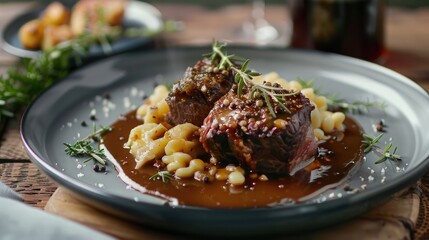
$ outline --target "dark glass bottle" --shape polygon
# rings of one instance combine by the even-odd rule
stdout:
[[[384,44],[384,17],[385,0],[290,0],[289,4],[293,25],[293,32],[291,42],[291,46],[295,48],[305,48],[314,49],[342,54],[366,60],[377,62],[384,58],[386,51]]]

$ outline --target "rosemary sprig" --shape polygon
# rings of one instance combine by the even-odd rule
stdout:
[[[303,89],[308,88],[313,88],[314,84],[314,79],[307,81],[299,77],[297,77],[296,80],[297,81],[300,83]],[[316,95],[319,91],[319,89],[314,89],[314,93],[315,91]]]
[[[276,103],[287,112],[291,111],[286,107],[285,102],[285,97],[294,95],[299,92],[285,93],[283,88],[279,87],[275,87],[256,83],[252,80],[254,76],[258,76],[261,74],[250,69],[248,69],[249,59],[245,59],[238,57],[234,55],[229,55],[222,49],[227,45],[224,43],[220,43],[215,41],[212,46],[212,52],[204,55],[211,58],[214,65],[219,60],[218,67],[221,69],[228,69],[228,68],[234,72],[234,79],[237,86],[237,96],[241,97],[244,87],[250,90],[251,94],[251,98],[253,98],[261,96],[264,100],[272,116],[276,118],[276,115],[271,101]],[[233,63],[242,63],[240,69]]]
[[[333,95],[325,94],[320,95],[328,96],[327,101],[328,106],[332,109],[339,109],[346,113],[356,113],[361,114],[368,111],[371,108],[375,108],[383,110],[386,108],[387,104],[383,102],[382,103],[378,102],[372,102],[368,100],[364,101],[357,100],[352,102],[350,102],[344,99],[339,98],[337,93]],[[314,80],[307,81],[302,79],[298,77],[296,80],[300,83],[303,88],[313,88]],[[314,89],[315,94],[319,94],[320,90],[318,89]]]
[[[398,148],[394,147],[392,154],[390,151],[393,145],[390,142],[384,149],[376,145],[383,136],[383,134],[381,134],[375,137],[374,138],[367,135],[368,134],[363,134],[364,140],[362,141],[365,146],[364,153],[368,153],[372,150],[373,150],[380,155],[382,155],[375,161],[375,165],[383,162],[387,160],[397,161],[401,161],[401,156],[396,154],[396,152]]]
[[[100,163],[100,164],[105,165],[106,163],[105,157],[103,149],[97,149],[92,146],[92,142],[90,141],[78,141],[73,144],[69,144],[65,143],[64,144],[66,147],[65,152],[66,150],[67,155],[71,156],[72,157],[78,157],[89,156],[89,158],[83,162],[88,162],[88,161],[93,159]]]
[[[348,100],[338,98],[338,96],[336,95],[331,95],[327,100],[328,106],[331,108],[337,109],[338,108],[342,110],[343,112],[348,113],[356,113],[361,114],[368,111],[371,108],[375,108],[384,110],[387,106],[386,103],[372,102],[368,99],[365,101],[358,100],[351,102],[346,101]]]
[[[104,154],[104,150],[99,148],[94,148],[93,143],[94,141],[98,141],[98,137],[107,132],[111,130],[111,128],[107,127],[100,126],[100,130],[97,130],[95,124],[94,126],[93,133],[87,136],[82,139],[77,141],[73,144],[64,143],[65,149],[66,154],[72,157],[89,157],[85,162],[92,160],[96,161],[103,165],[107,164],[106,163],[106,157]]]
[[[177,31],[177,24],[169,21],[160,29],[156,31],[144,28],[131,28],[113,27],[103,31],[99,31],[95,33],[86,33],[76,38],[59,44],[52,49],[42,53],[38,58],[32,59],[24,59],[22,65],[12,68],[5,74],[0,77],[0,121],[14,116],[14,111],[18,108],[27,105],[35,96],[48,87],[55,81],[63,78],[70,72],[70,60],[74,58],[76,63],[80,66],[83,57],[87,56],[89,48],[96,44],[105,43],[101,45],[104,51],[108,53],[111,49],[110,43],[117,40],[122,37],[138,37],[145,36],[147,37],[157,35],[163,32]]]
[[[95,123],[93,126],[93,130],[92,134],[89,135],[82,139],[82,141],[88,140],[91,139],[94,141],[99,141],[98,137],[99,137],[105,133],[111,131],[111,127],[104,127],[103,125],[99,125],[99,128],[101,128],[97,130]]]
[[[173,82],[166,82],[168,83],[164,83],[164,86],[169,90],[167,91],[172,91],[174,84]]]
[[[165,183],[171,181],[173,178],[174,180],[174,175],[167,171],[160,171],[150,177],[149,180],[153,180],[153,181],[157,180],[161,180]]]
[[[375,145],[383,136],[383,134],[381,134],[373,138],[366,134],[363,134],[364,139],[363,142],[366,146],[365,150],[364,148],[364,153],[366,153],[370,152]]]
[[[396,161],[400,161],[401,159],[401,157],[399,155],[395,154],[397,150],[397,146],[395,146],[392,153],[390,153],[390,150],[393,145],[391,144],[393,143],[389,143],[383,151],[381,148],[375,148],[375,150],[381,154],[381,157],[377,160],[374,162],[377,164],[381,163],[387,160],[388,159]]]

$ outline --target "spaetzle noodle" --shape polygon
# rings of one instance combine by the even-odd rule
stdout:
[[[276,83],[280,84],[283,88],[290,90],[299,91],[310,100],[311,104],[315,107],[311,114],[311,125],[314,131],[315,136],[319,140],[329,138],[328,134],[332,131],[335,130],[343,131],[344,129],[343,125],[345,118],[345,114],[341,112],[332,112],[327,110],[328,108],[327,100],[325,96],[317,95],[313,88],[304,88],[298,81],[294,80],[289,82],[280,77],[277,73],[273,72],[265,75],[259,76],[254,78],[254,81],[261,84],[265,81],[267,82]]]

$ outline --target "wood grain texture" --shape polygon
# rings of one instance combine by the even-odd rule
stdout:
[[[21,139],[20,134],[18,129],[14,128],[9,128],[9,125],[4,133],[4,134],[0,144],[0,159],[13,161],[14,160],[23,160],[28,159],[28,157],[25,152]],[[11,121],[8,123],[13,122],[17,122],[15,121]]]
[[[99,210],[80,201],[70,192],[62,188],[58,188],[58,189],[49,200],[45,208],[46,211],[59,215],[83,224],[121,239],[130,239],[134,240],[143,239],[172,239],[171,236],[154,231],[122,219]]]
[[[43,208],[57,187],[50,179],[39,170],[38,170],[34,164],[30,163],[4,163],[0,165],[0,181],[4,183],[20,194],[23,198],[24,202],[39,208]]]
[[[334,229],[321,233],[320,236],[317,236],[313,239],[328,240],[340,240],[344,239],[351,240],[386,240],[399,239],[406,240],[413,239],[409,231],[398,219],[392,218],[369,218],[361,217],[350,223],[338,226],[338,230]]]
[[[416,229],[414,232],[415,239],[420,239],[424,240],[429,239],[429,174],[426,174],[421,180],[422,184],[421,185],[421,194],[419,214],[416,225]]]
[[[366,214],[346,223],[309,235],[304,236],[313,239],[329,240],[338,239],[411,239],[417,219],[417,214],[420,202],[418,196],[419,188],[413,188],[394,198],[386,204],[373,210]],[[121,239],[137,240],[138,239],[177,239],[178,235],[174,235],[160,231],[155,231],[151,229],[128,221],[101,211],[90,206],[76,198],[73,193],[67,191],[62,188],[58,188],[46,205],[45,210],[50,212],[78,222]],[[287,237],[276,237],[276,239],[287,239]],[[296,238],[305,237],[297,234]]]

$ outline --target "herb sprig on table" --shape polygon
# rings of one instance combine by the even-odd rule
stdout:
[[[131,28],[113,27],[103,32],[91,33],[86,33],[74,39],[59,44],[52,49],[43,53],[38,57],[34,59],[23,59],[22,64],[14,68],[10,69],[7,73],[0,77],[0,121],[13,116],[17,108],[25,106],[38,94],[49,86],[55,81],[63,78],[69,74],[71,60],[74,59],[77,64],[82,63],[81,59],[86,56],[91,46],[101,43],[103,49],[107,54],[111,49],[110,43],[115,41],[122,37],[148,37],[157,35],[163,32],[177,31],[177,27],[176,23],[167,21],[161,29],[153,30],[142,28]]]

